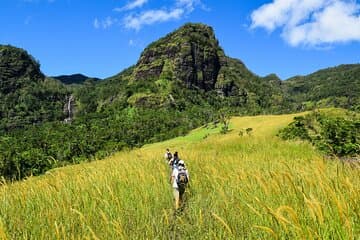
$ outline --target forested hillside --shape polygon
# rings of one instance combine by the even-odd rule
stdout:
[[[284,81],[284,90],[290,102],[297,106],[296,109],[311,109],[315,107],[326,107],[333,106],[356,110],[359,110],[360,102],[360,64],[353,64],[351,65],[342,65],[335,67],[321,70],[306,76],[297,76]]]
[[[68,93],[67,89],[61,84],[50,79],[46,79],[40,69],[40,64],[24,50],[10,46],[6,46],[0,45],[0,131],[9,130],[23,127],[27,125],[36,124],[52,121],[60,121],[64,118],[63,111],[63,106],[66,100]]]

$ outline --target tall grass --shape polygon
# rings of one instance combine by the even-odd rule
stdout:
[[[350,166],[337,161],[326,160],[307,143],[299,142],[284,142],[275,137],[276,130],[291,121],[293,115],[263,116],[232,119],[232,131],[225,135],[217,134],[217,129],[197,129],[188,136],[126,152],[121,152],[106,160],[54,170],[43,176],[31,178],[22,182],[3,184],[0,188],[0,239],[358,239],[360,235],[360,186],[359,169]],[[164,164],[163,156],[166,146],[178,151],[187,164],[191,175],[191,184],[186,193],[186,201],[181,211],[175,211],[169,179],[169,168]],[[253,128],[252,135],[239,136],[240,129]]]

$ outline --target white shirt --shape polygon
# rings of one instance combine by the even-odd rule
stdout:
[[[177,180],[179,172],[179,169],[176,167],[175,167],[172,172],[172,175],[171,176],[173,180],[172,187],[177,189],[178,187]],[[189,180],[189,174],[187,169],[185,169],[185,172],[187,176],[189,182],[190,178]]]

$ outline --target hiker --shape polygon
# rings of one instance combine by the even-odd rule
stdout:
[[[179,160],[180,160],[178,156],[178,152],[176,152],[173,154],[173,158],[169,160],[168,165],[169,163],[169,165],[173,170],[178,164]]]
[[[174,167],[170,178],[170,181],[172,185],[173,189],[173,193],[175,201],[175,209],[177,210],[180,206],[181,205],[183,200],[183,196],[185,192],[185,189],[190,179],[189,178],[189,174],[187,169],[183,160],[179,160],[179,161],[176,167]]]
[[[164,156],[167,163],[171,160],[173,156],[172,155],[169,149],[167,147],[166,152]]]

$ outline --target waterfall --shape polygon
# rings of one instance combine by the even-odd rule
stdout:
[[[64,112],[67,116],[67,117],[64,121],[65,123],[69,123],[71,122],[73,117],[73,113],[74,101],[75,99],[73,95],[70,95],[67,102],[64,107]]]

